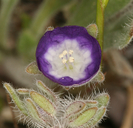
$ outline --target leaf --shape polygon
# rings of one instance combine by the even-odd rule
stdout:
[[[105,25],[104,30],[105,28],[104,35],[104,49],[111,48],[109,47],[114,47],[119,48],[119,46],[123,46],[124,43],[127,43],[125,42],[119,42],[119,36],[121,39],[122,35],[120,34],[124,33],[124,27],[123,27],[128,20],[132,7],[132,1],[130,0],[120,0],[122,1],[116,0],[109,0],[108,4],[105,10],[105,15],[104,17],[105,21]],[[73,11],[71,14],[71,15],[68,20],[67,25],[77,25],[86,27],[87,25],[91,23],[95,23],[96,21],[96,1],[90,1],[92,0],[85,1],[87,0],[82,0],[76,5],[78,6],[74,7]]]

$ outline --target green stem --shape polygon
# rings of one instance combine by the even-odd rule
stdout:
[[[98,41],[101,47],[101,50],[103,50],[103,44],[104,30],[104,11],[106,7],[109,0],[97,0],[97,12],[96,19],[96,23],[98,27],[98,33],[99,31],[97,38]]]
[[[97,10],[96,21],[98,28],[98,33],[99,31],[97,38],[98,41],[101,47],[102,50],[103,48],[103,39],[104,25],[104,20],[103,9],[101,7],[101,0],[97,0]]]

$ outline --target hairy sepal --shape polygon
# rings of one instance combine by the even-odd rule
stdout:
[[[92,78],[92,82],[96,82],[100,83],[104,82],[105,78],[105,76],[100,70],[94,78],[93,80]]]
[[[23,88],[18,88],[20,89],[16,89],[16,92],[21,95],[29,95],[29,89]]]
[[[86,28],[89,34],[95,38],[97,38],[98,32],[98,28],[96,24],[91,24],[86,27]]]
[[[102,107],[98,109],[95,115],[92,120],[89,121],[86,125],[86,127],[93,127],[97,125],[97,124],[101,122],[101,121],[105,115],[106,113],[106,109],[107,111],[106,107],[103,107],[102,105]]]
[[[52,116],[54,116],[56,113],[56,108],[54,104],[48,99],[42,95],[37,92],[33,91],[31,91],[30,94],[30,96],[35,103],[41,108],[43,109],[43,111]]]
[[[56,98],[56,94],[55,96],[54,92],[51,91],[41,80],[37,80],[36,83],[37,87],[42,91],[43,91],[46,96],[53,102],[56,103],[57,99]]]
[[[39,70],[37,65],[35,61],[33,62],[32,62],[27,66],[25,70],[26,72],[27,73],[33,75],[37,75],[41,74],[40,70]]]
[[[98,104],[97,106],[100,108],[102,106],[108,107],[107,106],[109,102],[110,98],[111,97],[107,94],[109,93],[102,93],[98,95],[93,99],[95,100],[99,103]]]
[[[66,109],[66,114],[65,112],[66,116],[70,116],[74,114],[79,113],[85,108],[86,104],[82,101],[76,101],[68,105]]]
[[[27,112],[22,101],[19,99],[19,97],[15,91],[15,89],[8,83],[4,83],[4,87],[7,91],[12,99],[14,103],[21,112],[25,115],[27,115]]]
[[[96,113],[96,112],[98,108],[96,107],[92,107],[94,108],[90,108],[84,111],[80,114],[78,116],[77,115],[75,119],[72,118],[72,120],[69,120],[69,126],[74,128],[75,127],[79,127],[84,126],[87,122],[93,118]]]

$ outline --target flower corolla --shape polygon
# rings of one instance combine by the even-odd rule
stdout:
[[[36,56],[37,64],[40,71],[47,77],[53,81],[61,85],[70,87],[79,86],[84,84],[91,80],[98,72],[100,68],[101,58],[101,50],[100,46],[98,42],[95,38],[90,35],[84,27],[76,26],[66,26],[64,27],[58,27],[51,31],[47,31],[40,40],[38,46],[37,45]]]

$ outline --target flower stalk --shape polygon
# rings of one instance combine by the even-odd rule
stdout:
[[[103,50],[103,40],[104,36],[103,38],[104,34],[104,11],[107,5],[109,0],[97,0],[97,12],[96,19],[96,23],[98,27],[98,33],[99,31],[97,38],[98,41],[100,45],[102,50]]]

